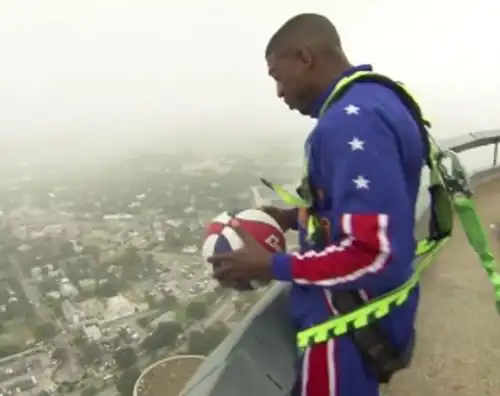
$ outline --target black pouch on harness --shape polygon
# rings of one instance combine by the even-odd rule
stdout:
[[[380,383],[388,383],[394,374],[398,371],[407,368],[410,364],[412,359],[415,342],[415,332],[410,342],[403,350],[398,350],[391,341],[388,336],[378,323],[374,322],[365,327],[358,329],[353,329],[348,333],[354,344],[358,349],[362,355],[368,367],[372,373]],[[338,291],[333,293],[333,304],[340,314],[347,314],[357,309],[364,304],[358,292],[354,291]]]

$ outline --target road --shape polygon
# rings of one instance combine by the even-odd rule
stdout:
[[[10,355],[0,359],[0,364],[8,363],[9,361],[18,359],[19,358],[23,356],[27,356],[33,355],[41,351],[41,347],[33,347],[35,348],[28,349],[13,355]]]

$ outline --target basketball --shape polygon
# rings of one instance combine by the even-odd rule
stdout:
[[[231,219],[238,219],[241,228],[253,236],[259,244],[272,253],[286,250],[284,233],[278,223],[269,215],[263,211],[258,209],[245,209],[243,210],[223,212],[213,219],[207,227],[204,242],[201,250],[203,258],[206,259],[216,254],[231,252],[239,249],[243,246],[243,242],[239,236],[230,226]],[[230,286],[238,290],[251,290],[265,285],[255,280],[250,282],[241,282]],[[213,264],[214,269],[218,264]]]

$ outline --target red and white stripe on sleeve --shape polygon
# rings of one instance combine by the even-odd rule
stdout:
[[[296,252],[292,256],[291,270],[293,281],[298,284],[328,287],[359,281],[364,276],[376,274],[384,269],[391,257],[391,246],[388,236],[389,217],[385,214],[348,214],[341,215],[341,232],[344,237],[339,243],[330,245],[320,252],[310,251],[301,254]]]

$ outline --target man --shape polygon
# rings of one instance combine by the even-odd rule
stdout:
[[[425,156],[425,148],[416,122],[399,97],[390,89],[377,83],[354,84],[340,99],[329,106],[319,118],[322,107],[339,80],[360,70],[372,70],[369,65],[353,67],[348,61],[335,28],[326,17],[314,14],[300,14],[287,21],[270,40],[265,53],[270,75],[276,82],[278,95],[291,109],[318,120],[306,143],[309,181],[316,193],[314,211],[327,223],[330,239],[326,245],[308,244],[304,238],[305,230],[299,226],[302,252],[297,254],[269,254],[235,225],[246,245],[238,251],[213,257],[222,267],[213,275],[221,280],[273,279],[292,283],[292,320],[299,331],[325,321],[339,313],[331,300],[337,291],[356,290],[365,301],[397,288],[411,276],[415,242],[413,234],[415,211],[421,171]],[[378,381],[349,335],[331,338],[325,343],[312,345],[301,357],[297,384],[291,394],[306,396],[379,396]],[[404,349],[413,337],[418,295],[416,290],[402,306],[394,310],[379,323],[396,347]],[[297,227],[297,211],[268,208],[269,212],[285,230]]]

